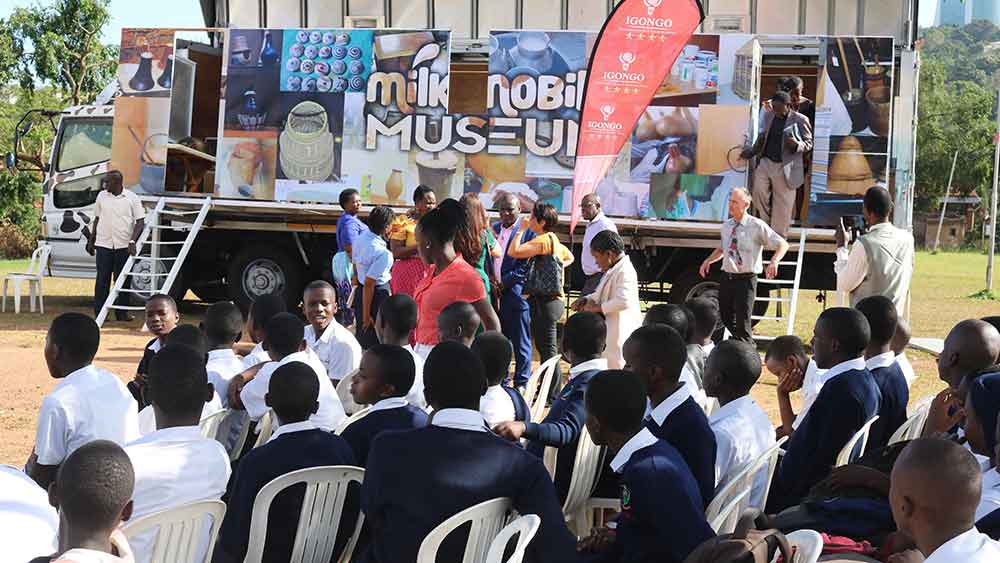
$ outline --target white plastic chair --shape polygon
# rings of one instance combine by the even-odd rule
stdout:
[[[259,420],[257,424],[257,437],[252,448],[256,448],[261,446],[267,442],[273,433],[273,413],[269,409]]]
[[[510,518],[514,502],[509,498],[496,498],[470,507],[447,519],[432,530],[423,540],[418,551],[416,563],[435,563],[438,550],[446,537],[458,528],[470,522],[468,539],[462,560],[449,563],[484,563],[493,541],[499,534]]]
[[[921,436],[927,419],[929,415],[929,409],[930,405],[929,403],[919,409],[913,414],[893,433],[888,442],[889,445],[899,442],[916,439]]]
[[[218,440],[218,434],[221,423],[229,413],[228,409],[223,409],[207,416],[201,419],[199,426],[200,431],[203,437]]]
[[[764,493],[761,499],[760,506],[755,507],[763,512],[766,506],[774,473],[780,461],[780,456],[785,452],[781,447],[790,438],[786,436],[780,439],[757,460],[755,474],[763,468],[763,463],[767,462],[767,473],[765,482]]]
[[[717,492],[705,511],[706,520],[710,522],[718,534],[730,533],[735,529],[739,516],[749,505],[751,492],[755,474],[753,461],[738,468],[734,468],[732,472],[733,477]],[[736,499],[744,499],[746,502],[736,502]],[[725,512],[726,517],[722,517]]]
[[[719,534],[731,533],[734,531],[740,515],[747,502],[749,502],[750,489],[748,488],[741,491],[724,506],[711,518],[707,518],[710,526]]]
[[[525,400],[529,407],[532,421],[541,421],[544,417],[544,413],[548,396],[551,388],[554,383],[553,381],[557,366],[562,356],[556,355],[540,365],[537,371],[533,373],[528,382],[526,387]]]
[[[837,456],[835,467],[839,467],[850,463],[860,456],[864,454],[872,425],[878,420],[879,416],[875,415],[864,424],[845,445]],[[856,457],[854,454],[854,450],[860,448]]]
[[[302,469],[277,477],[261,488],[253,504],[248,548],[244,563],[260,563],[263,557],[268,521],[268,512],[275,497],[290,487],[304,483],[306,487],[296,530],[295,541],[289,563],[328,563],[332,557],[343,513],[344,506],[349,487],[353,483],[360,485],[364,477],[364,469],[348,466],[324,466]],[[352,535],[339,559],[342,563],[350,559],[362,528],[364,515],[359,513]],[[289,522],[275,522],[275,526],[288,527]]]
[[[521,563],[523,559],[526,548],[537,532],[540,526],[541,520],[537,515],[525,515],[516,519],[501,530],[491,544],[486,558],[485,563]],[[507,544],[516,534],[518,538],[512,556],[505,560],[503,558]]]
[[[787,534],[786,537],[791,547],[795,549],[794,563],[816,563],[821,555],[824,544],[822,537],[818,532],[811,530],[799,530]],[[777,561],[778,554],[777,553],[772,561]]]
[[[150,514],[126,523],[122,530],[127,539],[131,540],[142,533],[152,530],[157,532],[151,549],[152,557],[149,563],[195,563],[199,561],[197,550],[201,547],[208,547],[202,563],[209,563],[226,508],[226,504],[218,500],[212,500],[193,503]],[[208,541],[203,541],[198,537],[204,528],[203,524],[205,516],[211,518]]]
[[[606,517],[609,510],[617,513],[621,511],[621,503],[620,498],[603,498],[593,497],[586,501],[585,513],[587,518],[587,532],[592,529],[603,527],[609,521]],[[577,528],[582,529],[583,523],[578,523]]]
[[[42,288],[42,278],[47,267],[52,246],[45,244],[40,244],[33,252],[26,272],[12,272],[5,275],[3,282],[3,289],[2,302],[0,302],[0,311],[6,312],[6,301],[9,284],[13,282],[14,311],[16,315],[20,313],[21,296],[21,282],[27,282],[29,287],[29,312],[35,312],[37,299],[40,314],[44,314],[44,306]]]
[[[349,425],[369,414],[371,407],[366,407],[353,414],[342,421],[335,430],[335,434],[339,435],[342,434]]]
[[[603,448],[595,444],[590,437],[586,427],[582,427],[575,454],[574,465],[567,495],[562,508],[567,522],[571,523],[576,530],[577,535],[586,535],[590,530],[587,514],[587,501],[590,497],[597,483],[600,473],[601,460],[603,459]],[[550,449],[557,453],[557,448],[546,448],[546,454]]]
[[[350,392],[350,388],[354,377],[358,372],[358,370],[354,370],[343,378],[336,386],[336,391],[342,403],[346,415],[351,415],[361,410],[365,406],[355,403]]]

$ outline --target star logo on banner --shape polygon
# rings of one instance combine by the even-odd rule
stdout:
[[[632,32],[627,32],[626,35],[627,39],[631,40],[633,37],[633,36]]]

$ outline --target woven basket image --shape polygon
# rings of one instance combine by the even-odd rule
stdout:
[[[292,108],[288,115],[285,128],[281,133],[279,139],[279,159],[282,170],[287,178],[296,180],[313,181],[322,181],[330,177],[334,166],[334,138],[328,127],[328,115],[325,108],[313,101],[303,101]]]

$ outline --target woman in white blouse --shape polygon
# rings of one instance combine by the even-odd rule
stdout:
[[[603,273],[603,277],[594,292],[579,299],[571,307],[577,311],[586,311],[604,314],[607,325],[607,343],[605,354],[609,369],[622,369],[625,365],[622,349],[625,342],[632,332],[642,324],[642,315],[639,298],[639,287],[637,273],[625,251],[624,240],[614,231],[602,231],[592,239],[589,250]]]

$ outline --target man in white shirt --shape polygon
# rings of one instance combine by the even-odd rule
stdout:
[[[59,523],[58,513],[50,504],[46,490],[41,488],[25,474],[10,466],[0,465],[0,543],[4,550],[4,560],[23,562],[28,561],[37,556],[54,553],[58,545],[57,538]]]
[[[917,439],[906,447],[893,466],[889,497],[893,518],[900,532],[914,540],[915,548],[894,555],[888,560],[892,563],[904,563],[924,561],[928,563],[983,563],[1000,561],[1000,544],[975,529],[975,512],[980,500],[982,483],[980,469],[972,455],[956,443],[941,439]]]
[[[416,353],[410,342],[410,337],[417,324],[418,309],[414,300],[406,294],[395,294],[386,299],[379,309],[375,324],[376,335],[380,343],[400,346],[407,350],[413,358],[415,366],[415,376],[413,384],[406,396],[407,403],[427,410],[427,402],[424,395],[423,373],[424,361],[422,357]]]
[[[244,385],[239,395],[242,404],[251,420],[258,421],[269,409],[265,400],[271,376],[278,367],[294,362],[301,362],[311,367],[316,374],[320,385],[318,411],[309,418],[317,427],[332,432],[346,416],[343,406],[329,377],[324,366],[317,356],[307,347],[306,342],[301,336],[302,325],[298,318],[289,313],[281,313],[272,318],[265,327],[267,348],[272,361],[264,365],[247,381],[247,373],[242,374]]]
[[[304,330],[304,336],[309,347],[318,357],[324,366],[329,378],[338,382],[359,367],[363,350],[353,334],[334,319],[336,308],[336,296],[335,289],[325,281],[320,280],[311,283],[305,289],[303,299],[303,311],[309,323]]]
[[[586,278],[580,295],[588,295],[593,293],[601,279],[602,272],[595,259],[588,250],[593,239],[600,232],[609,230],[617,233],[616,225],[603,213],[601,199],[595,192],[584,196],[580,204],[582,217],[588,221],[583,242],[582,266],[583,271]]]
[[[834,267],[837,278],[837,290],[842,296],[849,293],[849,305],[853,307],[864,298],[873,295],[883,295],[893,300],[899,314],[903,314],[909,292],[914,265],[914,240],[912,234],[892,225],[890,218],[893,205],[891,196],[885,188],[874,185],[865,192],[863,212],[868,232],[856,239],[849,252],[847,246],[847,231],[842,222],[836,232],[837,258]]]
[[[122,445],[138,437],[137,406],[133,397],[116,376],[91,364],[100,345],[100,331],[93,319],[79,313],[64,313],[52,321],[46,338],[44,354],[50,376],[61,381],[51,393],[43,399],[39,410],[34,451],[26,463],[26,473],[45,489],[54,480],[57,468],[74,450],[90,441],[104,439]]]
[[[184,345],[168,345],[158,352],[151,362],[147,386],[155,415],[157,430],[127,445],[125,450],[131,460],[135,474],[135,486],[133,496],[135,518],[198,501],[220,499],[224,493],[230,476],[229,456],[222,445],[213,439],[202,437],[198,425],[204,404],[213,398],[214,392],[208,382],[203,357]],[[130,542],[138,563],[151,560],[155,533],[145,533],[132,538]],[[209,547],[205,533],[198,557],[203,558]],[[206,530],[211,523],[205,520]]]
[[[709,418],[709,423],[716,438],[716,490],[722,488],[744,467],[760,458],[775,442],[775,435],[767,414],[757,405],[749,394],[761,374],[760,358],[755,349],[743,341],[729,340],[720,343],[707,360],[704,381],[707,396],[717,398],[721,406]],[[755,477],[750,500],[751,506],[762,508],[768,470],[767,466]]]
[[[101,189],[95,202],[93,223],[90,228],[86,250],[91,255],[96,255],[97,276],[95,281],[94,302],[95,317],[99,314],[110,292],[112,276],[116,278],[121,274],[128,256],[137,254],[136,243],[144,228],[145,211],[137,195],[130,190],[124,190],[122,174],[116,170],[111,170],[101,180]],[[122,321],[132,320],[132,316],[125,310],[115,310],[116,319]],[[122,292],[115,301],[115,305],[127,305],[128,294]],[[130,281],[126,278],[122,289],[130,289]]]

